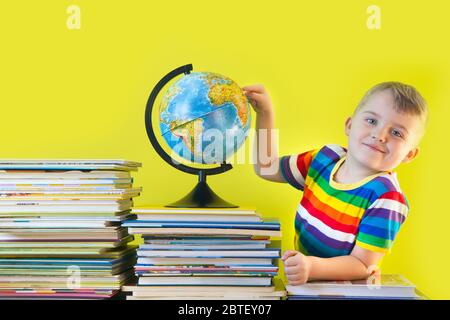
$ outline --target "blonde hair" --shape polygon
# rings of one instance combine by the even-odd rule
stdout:
[[[394,107],[397,112],[420,116],[423,120],[424,125],[426,125],[428,118],[428,109],[426,101],[422,96],[413,86],[398,82],[384,82],[376,85],[369,89],[359,103],[354,113],[356,114],[373,94],[383,91],[388,90],[392,93],[394,100]]]

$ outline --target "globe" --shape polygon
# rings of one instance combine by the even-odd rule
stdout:
[[[188,208],[237,208],[238,206],[222,199],[209,186],[206,180],[207,176],[222,174],[232,169],[232,164],[225,161],[241,147],[248,135],[251,120],[250,115],[250,109],[246,98],[239,86],[234,81],[224,76],[209,72],[192,72],[193,68],[192,64],[187,64],[174,69],[164,76],[154,87],[150,94],[145,111],[145,124],[148,137],[154,149],[165,162],[175,168],[185,173],[198,176],[198,181],[194,188],[184,197],[173,203],[166,205],[166,207]],[[170,149],[171,155],[163,149],[157,138],[153,123],[156,99],[161,92],[162,98],[159,106],[158,123],[161,134]],[[198,165],[193,166],[176,161],[175,157],[180,157]],[[204,164],[217,164],[212,167]]]
[[[211,164],[222,163],[235,154],[244,142],[249,132],[251,119],[249,105],[243,92],[236,82],[222,75],[209,72],[192,72],[181,77],[168,87],[162,97],[159,112],[159,123],[161,134],[171,151],[182,158],[197,164]]]

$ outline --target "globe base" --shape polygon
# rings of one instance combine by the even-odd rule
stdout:
[[[217,195],[208,185],[205,181],[199,181],[191,192],[181,199],[173,203],[165,206],[167,207],[182,208],[186,207],[187,208],[238,208],[239,206],[230,203],[224,200]]]

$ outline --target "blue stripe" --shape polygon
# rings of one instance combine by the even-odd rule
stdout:
[[[349,251],[353,248],[354,244],[346,241],[342,241],[331,238],[326,235],[318,229],[310,224],[304,219],[297,214],[296,221],[300,220],[298,224],[296,223],[296,228],[302,226],[301,231],[297,229],[299,233],[304,233],[305,231],[314,238],[325,246],[329,247],[330,249],[337,250],[342,250]]]
[[[330,166],[333,165],[337,162],[330,161],[330,159],[325,157],[324,155],[319,152],[315,157],[310,166],[313,168],[322,175],[324,174],[323,172],[328,169],[328,171],[332,170],[328,168],[332,167]]]
[[[282,157],[280,161],[281,162],[280,169],[281,167],[281,172],[286,181],[291,185],[297,189],[302,190],[303,190],[303,186],[297,182],[297,181],[294,177],[289,166],[289,163],[290,157],[295,157],[295,155],[291,156],[286,156]]]
[[[406,220],[406,217],[402,214],[396,211],[383,208],[370,208],[372,209],[367,209],[364,214],[363,219],[365,219],[371,217],[375,217],[387,219],[392,220],[401,224]]]
[[[321,257],[331,257],[344,255],[348,255],[351,251],[352,248],[347,250],[343,249],[334,249],[324,244],[318,239],[313,236],[310,232],[303,227],[296,229],[297,236],[299,234],[299,246],[303,246],[307,250],[310,255]],[[297,224],[298,219],[296,222],[296,228],[302,223]]]
[[[346,154],[346,152],[341,146],[337,145],[334,145],[339,148],[340,148],[340,153],[338,153],[326,145],[321,150],[322,153],[332,160],[335,161],[339,160],[342,156],[342,155]]]
[[[345,255],[349,255],[349,252],[345,250],[333,250],[332,248],[324,246],[322,243],[307,233],[301,233],[300,238],[301,244],[307,249],[310,254],[314,256],[326,258]]]
[[[365,234],[369,235],[388,240],[394,240],[398,230],[381,228],[362,223],[361,223],[359,227],[359,232],[365,233]]]
[[[388,218],[381,216],[374,216],[370,215],[372,216],[364,216],[361,222],[361,224],[367,224],[376,227],[386,229],[392,229],[396,231],[396,232],[400,229],[401,223],[401,222]],[[391,211],[395,213],[397,212],[393,211]]]

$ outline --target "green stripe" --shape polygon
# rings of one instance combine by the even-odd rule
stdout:
[[[295,245],[295,250],[300,252],[305,255],[310,255],[308,251],[303,247],[300,241],[299,231],[295,231],[295,239],[294,237]]]
[[[343,202],[351,204],[360,208],[366,209],[368,206],[369,200],[363,197],[351,194],[340,190],[336,190],[330,186],[328,182],[314,169],[310,166],[308,174],[321,188],[324,192],[330,196],[337,198]]]
[[[383,248],[387,248],[386,249],[391,247],[392,241],[388,239],[382,238],[381,238],[367,234],[360,232],[357,237],[357,241],[368,244],[374,246]]]

